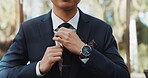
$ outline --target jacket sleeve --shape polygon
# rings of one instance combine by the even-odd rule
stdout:
[[[101,78],[130,78],[130,77],[127,66],[125,64],[121,56],[119,55],[116,42],[112,34],[112,28],[110,27],[108,27],[105,39],[104,45],[103,52],[101,52],[94,48],[93,49],[89,58],[89,59],[86,64],[83,65],[85,68],[97,76],[98,75],[100,76],[101,74]]]
[[[3,57],[0,62],[0,74],[1,78],[35,78],[36,76],[35,69],[37,62],[34,62],[27,65],[28,60],[27,49],[25,38],[25,36],[23,30],[23,26],[20,26],[19,32],[17,34],[14,40],[13,41],[12,45],[10,47],[7,52]]]

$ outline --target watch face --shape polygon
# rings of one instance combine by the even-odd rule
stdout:
[[[82,50],[82,52],[85,57],[89,56],[91,51],[91,47],[87,46],[84,46]]]

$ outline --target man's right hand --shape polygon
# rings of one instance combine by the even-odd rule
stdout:
[[[42,59],[39,64],[39,69],[42,75],[43,74],[44,74],[48,72],[52,67],[54,63],[61,60],[63,50],[61,46],[52,46],[54,47],[49,47],[47,48],[45,53]]]

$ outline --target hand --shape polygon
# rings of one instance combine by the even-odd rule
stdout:
[[[53,38],[53,40],[54,40],[60,43],[70,51],[73,53],[77,55],[81,55],[80,52],[81,47],[86,43],[82,42],[74,30],[62,27],[61,27],[58,31]]]
[[[54,63],[61,60],[62,54],[63,49],[59,46],[52,46],[54,47],[49,47],[47,48],[45,53],[41,61],[40,60],[39,69],[41,73],[42,74],[47,73],[52,67]]]

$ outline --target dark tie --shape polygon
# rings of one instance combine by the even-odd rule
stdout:
[[[64,78],[69,78],[70,71],[72,62],[72,53],[68,51],[70,50],[68,50],[64,47],[63,46],[64,51],[63,49],[63,54],[62,58],[63,60],[62,65],[62,69],[61,73],[62,73],[61,77]],[[75,28],[70,24],[68,23],[62,23],[62,24],[58,26],[58,28],[54,31],[57,31],[62,27],[73,29]]]
[[[62,24],[58,26],[55,30],[56,31],[57,31],[62,27],[73,29],[75,29],[71,24],[67,23],[62,23]]]

